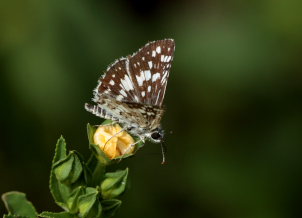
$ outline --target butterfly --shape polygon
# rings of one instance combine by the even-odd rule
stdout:
[[[99,79],[97,87],[94,90],[94,96],[92,100],[97,104],[85,103],[85,109],[90,112],[102,118],[111,120],[122,125],[123,129],[138,137],[143,143],[147,139],[153,142],[158,143],[162,142],[164,136],[164,132],[160,124],[164,112],[163,103],[170,71],[175,49],[175,43],[173,39],[165,39],[148,43],[133,54],[118,59],[108,67],[104,75]]]

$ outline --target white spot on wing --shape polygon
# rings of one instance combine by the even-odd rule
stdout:
[[[127,97],[127,93],[123,90],[120,90],[120,94],[121,94],[126,97]]]
[[[161,82],[163,85],[166,81],[168,75],[168,71],[165,71],[165,72],[161,80]]]
[[[152,57],[155,57],[156,53],[156,51],[154,49],[152,52]]]
[[[151,79],[151,74],[150,70],[146,70],[145,72],[144,70],[146,82],[147,81]]]
[[[169,61],[171,57],[172,56],[165,56],[164,62],[169,62]]]
[[[160,73],[155,73],[157,74],[153,74],[152,78],[152,82],[154,82],[158,79],[160,78]]]
[[[150,92],[151,92],[151,86],[148,86],[147,91]]]
[[[115,83],[113,80],[110,80],[109,84],[113,86]]]
[[[121,79],[121,82],[124,87],[126,91],[133,90],[134,88],[132,83],[128,75],[125,75],[124,79]]]
[[[141,71],[140,76],[137,76],[136,74],[136,78],[139,86],[142,86],[144,81],[145,81],[145,78],[144,73],[145,72]]]
[[[149,61],[148,64],[150,69],[152,69],[152,61]]]
[[[155,103],[156,105],[158,101],[160,96],[161,90],[159,90],[157,98]]]
[[[156,51],[157,53],[161,53],[161,47],[159,45],[156,49]]]
[[[162,55],[161,56],[161,62],[164,62],[164,57],[166,56]]]
[[[115,74],[113,74],[112,77],[115,78]]]
[[[145,95],[145,91],[141,91],[143,92],[141,93],[143,98]]]

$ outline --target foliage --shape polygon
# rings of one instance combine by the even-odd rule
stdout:
[[[24,193],[18,192],[9,192],[2,195],[2,199],[4,202],[8,212],[5,218],[34,218],[38,217],[49,218],[74,218],[78,217],[89,218],[96,218],[100,217],[105,218],[112,217],[119,208],[122,202],[117,198],[125,191],[128,173],[128,168],[114,172],[106,172],[106,166],[116,163],[132,155],[123,156],[111,160],[98,146],[93,143],[93,136],[96,128],[88,124],[87,129],[89,143],[91,151],[91,155],[87,162],[77,151],[67,151],[65,139],[62,136],[58,139],[52,164],[49,183],[50,191],[56,204],[62,208],[63,212],[51,212],[45,211],[39,214],[30,201],[28,201]],[[142,143],[139,143],[135,150],[142,146]],[[102,124],[108,124],[108,121]]]

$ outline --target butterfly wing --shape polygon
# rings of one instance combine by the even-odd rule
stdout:
[[[165,92],[175,48],[174,40],[170,39],[166,39],[148,43],[136,53],[126,58],[120,58],[108,67],[106,73],[100,79],[98,85],[94,91],[94,96],[93,101],[97,103],[97,107],[86,103],[85,109],[105,119],[109,118],[131,126],[135,125],[142,128],[148,128],[152,129],[158,127],[163,113],[162,104]]]
[[[120,58],[108,67],[106,72],[103,77],[99,78],[98,85],[94,91],[94,96],[93,101],[99,104],[100,98],[104,95],[108,95],[120,101],[132,102],[133,101],[138,102],[137,91],[137,89],[132,81],[130,76],[125,66],[128,65],[128,58]]]
[[[140,103],[149,105],[160,106],[162,105],[164,97],[170,70],[175,48],[175,44],[173,39],[165,39],[151,42],[141,48],[138,52],[133,54],[129,59],[129,68],[134,85],[138,90],[136,93]]]
[[[131,102],[133,103],[127,103],[119,101],[105,94],[100,101],[100,107],[102,108],[116,120],[120,123],[137,128],[144,128],[152,130],[156,128],[160,125],[160,121],[164,111],[162,108]]]

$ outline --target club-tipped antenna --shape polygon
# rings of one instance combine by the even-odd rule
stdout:
[[[166,147],[163,143],[162,141],[161,145],[162,155],[162,160],[161,164],[165,164],[166,162],[165,153],[166,155]]]

